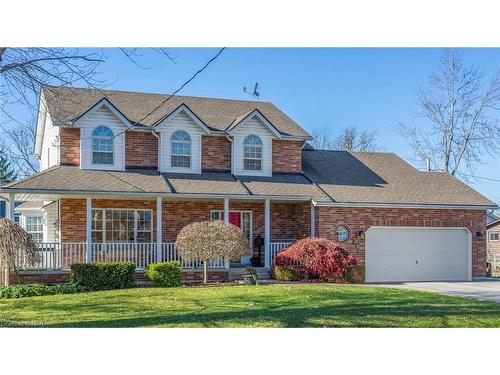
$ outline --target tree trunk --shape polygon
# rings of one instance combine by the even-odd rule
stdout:
[[[206,261],[204,261],[203,270],[203,280],[204,284],[207,284],[208,280],[208,262]]]
[[[4,284],[5,286],[9,286],[10,282],[10,278],[9,280],[10,275],[9,268],[7,264],[4,267]]]

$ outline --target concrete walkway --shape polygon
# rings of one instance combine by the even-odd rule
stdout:
[[[492,301],[500,303],[500,279],[487,278],[468,282],[412,282],[383,284],[368,284],[372,286],[409,289],[433,292],[454,296],[464,297],[487,301]]]

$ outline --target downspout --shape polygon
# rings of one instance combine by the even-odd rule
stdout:
[[[161,170],[161,152],[160,135],[153,129],[151,129],[151,133],[158,139],[157,154],[157,167],[159,174]]]
[[[234,159],[234,153],[233,142],[231,138],[227,132],[225,131],[224,130],[224,134],[226,138],[230,141],[231,145],[231,173],[234,177],[233,163]]]

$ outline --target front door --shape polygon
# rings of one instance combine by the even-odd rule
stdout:
[[[243,213],[239,211],[230,211],[229,216],[229,223],[234,225],[243,230],[242,225],[242,215]],[[243,264],[249,264],[250,262],[250,255],[242,257],[240,263]],[[221,220],[224,220],[224,212],[221,212],[220,215]],[[251,229],[250,228],[250,233],[251,233]],[[247,232],[248,230],[249,228],[247,228]]]

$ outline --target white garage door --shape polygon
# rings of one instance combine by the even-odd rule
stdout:
[[[391,227],[371,227],[366,233],[365,261],[366,265],[366,282],[429,281],[462,281],[471,279],[470,251],[471,241],[469,232],[464,228],[445,229],[441,228],[413,228]]]

